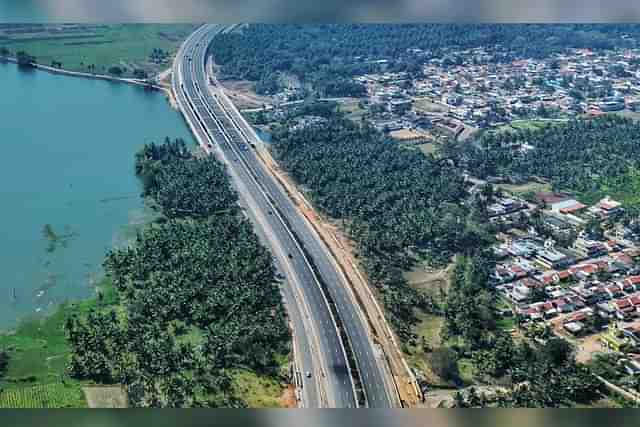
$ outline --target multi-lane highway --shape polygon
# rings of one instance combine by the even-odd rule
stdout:
[[[297,370],[296,378],[304,407],[356,407],[358,402],[354,378],[361,383],[366,405],[372,407],[388,407],[397,405],[397,397],[380,353],[372,341],[366,322],[332,256],[282,187],[265,167],[252,148],[257,139],[254,131],[241,116],[216,82],[215,77],[207,73],[207,53],[211,40],[226,28],[219,25],[204,25],[188,38],[176,56],[174,67],[173,89],[179,106],[196,137],[205,150],[216,155],[228,165],[228,170],[247,214],[255,225],[258,233],[271,249],[285,278],[282,289],[294,332],[294,348]]]

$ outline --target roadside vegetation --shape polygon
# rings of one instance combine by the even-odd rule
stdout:
[[[504,305],[488,278],[496,263],[492,249],[495,231],[489,223],[486,209],[496,196],[490,184],[471,196],[465,189],[460,169],[449,159],[437,160],[431,155],[405,149],[386,140],[379,132],[365,124],[354,123],[336,114],[327,123],[293,131],[286,127],[274,133],[272,150],[280,163],[307,192],[316,206],[329,217],[338,221],[356,244],[357,254],[371,283],[379,293],[389,319],[403,343],[403,349],[412,365],[418,369],[418,379],[425,384],[448,388],[479,386],[491,391],[490,398],[473,389],[457,394],[458,406],[557,407],[588,405],[602,398],[603,391],[599,382],[585,365],[576,363],[572,346],[564,340],[543,332],[517,336],[512,335],[516,320],[500,317]],[[407,273],[422,263],[435,268],[450,265],[448,282],[436,290],[405,280],[416,275]]]
[[[300,185],[308,189],[312,200],[329,217],[340,221],[344,228],[357,244],[357,251],[369,279],[379,293],[392,323],[401,337],[406,341],[414,338],[411,328],[419,321],[414,310],[430,312],[439,310],[431,296],[410,287],[402,274],[417,262],[426,258],[435,265],[446,264],[455,253],[472,254],[492,241],[492,234],[473,215],[473,210],[459,203],[466,197],[462,177],[445,163],[441,163],[416,151],[403,149],[395,144],[387,143],[379,132],[365,124],[356,124],[337,115],[328,124],[308,127],[299,131],[283,130],[274,134],[273,145],[274,155]]]

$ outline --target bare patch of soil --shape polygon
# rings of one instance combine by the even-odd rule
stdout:
[[[128,408],[128,400],[126,392],[120,386],[106,387],[92,387],[88,386],[83,388],[89,408]]]

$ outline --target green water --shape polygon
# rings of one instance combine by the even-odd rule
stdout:
[[[135,233],[135,228],[150,217],[139,196],[140,187],[133,170],[134,153],[144,142],[161,141],[166,136],[192,139],[182,117],[170,107],[163,94],[124,84],[54,75],[38,71],[22,71],[12,64],[0,64],[0,214],[0,329],[12,328],[21,317],[44,315],[65,299],[85,297],[93,292],[92,285],[102,276],[101,265],[108,248],[127,243]]]

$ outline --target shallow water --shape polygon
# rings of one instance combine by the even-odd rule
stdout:
[[[92,285],[103,275],[101,265],[108,248],[126,243],[135,233],[135,226],[148,220],[149,214],[139,197],[140,187],[133,170],[134,154],[141,145],[147,142],[163,140],[165,136],[185,138],[189,142],[193,141],[181,116],[170,107],[163,94],[124,84],[56,75],[38,71],[24,71],[12,64],[0,64],[0,235],[0,329],[10,328],[21,318],[31,315],[44,315],[65,299],[84,297],[94,292]]]

